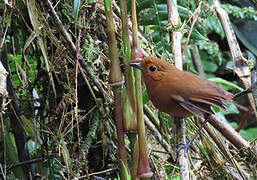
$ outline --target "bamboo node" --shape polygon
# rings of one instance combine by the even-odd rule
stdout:
[[[108,85],[110,85],[112,87],[122,86],[125,82],[123,78],[121,81],[113,82],[109,82]]]

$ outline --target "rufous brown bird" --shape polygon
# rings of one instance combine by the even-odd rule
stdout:
[[[223,101],[231,101],[234,95],[222,89],[221,87],[207,79],[196,75],[192,73],[180,70],[171,64],[165,61],[155,57],[146,57],[142,59],[138,58],[135,60],[131,61],[130,65],[141,70],[143,79],[145,83],[148,95],[154,106],[160,110],[169,114],[174,117],[185,117],[193,115],[203,118],[205,114],[214,114],[214,113],[210,106],[215,106],[221,109],[225,109],[226,107]]]
[[[174,117],[185,117],[193,115],[197,116],[201,118],[205,118],[214,113],[211,106],[215,106],[221,109],[225,109],[226,107],[223,101],[232,101],[233,96],[234,95],[224,90],[216,84],[210,81],[205,78],[198,76],[192,73],[180,70],[171,64],[165,61],[155,57],[146,57],[144,58],[139,58],[131,61],[130,65],[141,70],[143,79],[145,83],[148,95],[154,106],[160,110],[169,114]],[[191,143],[195,137],[189,141],[186,147],[186,151]],[[202,127],[202,125],[199,130],[195,136],[196,136]]]

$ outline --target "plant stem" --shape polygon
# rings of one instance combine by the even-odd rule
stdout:
[[[180,19],[177,8],[177,1],[175,0],[167,0],[168,12],[168,21],[170,26],[174,29],[172,33],[172,50],[174,58],[175,66],[180,69],[182,70],[182,59],[181,46],[181,42],[183,34],[181,29],[179,29],[180,24]],[[188,180],[189,178],[189,163],[187,157],[185,157],[185,149],[183,149],[178,152],[178,159],[180,170],[180,179],[184,180]],[[174,118],[174,121],[177,134],[178,138],[178,143],[181,144],[185,144],[185,122],[184,118]]]
[[[105,0],[105,8],[107,23],[107,28],[106,30],[109,41],[108,43],[109,49],[109,56],[111,60],[111,67],[109,77],[110,84],[112,87],[114,93],[115,113],[115,117],[117,129],[118,143],[119,151],[119,155],[121,160],[120,164],[121,172],[121,178],[125,180],[127,179],[126,175],[125,168],[123,164],[127,167],[127,154],[125,146],[124,133],[123,119],[122,112],[121,100],[122,84],[122,80],[120,66],[119,57],[116,38],[115,35],[115,31],[113,15],[111,1],[109,0]]]
[[[137,103],[137,112],[138,132],[139,153],[139,159],[138,163],[137,176],[143,178],[147,178],[152,176],[152,174],[148,159],[147,150],[146,138],[145,131],[144,115],[143,108],[142,92],[141,77],[141,71],[136,69],[134,72],[135,78],[136,95]],[[132,20],[132,59],[134,59],[138,57],[139,56],[138,51],[139,47],[137,29],[136,5],[136,4],[135,0],[131,0]]]
[[[137,110],[136,101],[136,95],[134,83],[133,69],[129,66],[129,63],[131,59],[131,45],[129,40],[128,25],[127,5],[127,1],[125,0],[120,0],[121,19],[122,21],[122,38],[123,56],[123,60],[125,72],[126,88],[125,96],[123,104],[124,123],[124,127],[126,131],[136,131],[137,129],[137,119],[136,115]]]

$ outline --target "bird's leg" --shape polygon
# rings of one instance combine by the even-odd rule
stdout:
[[[204,126],[208,121],[209,120],[209,116],[208,115],[205,119],[205,120],[201,125],[195,134],[189,141],[189,142],[185,144],[181,143],[180,142],[177,146],[177,154],[180,150],[184,149],[185,157],[187,153],[190,146],[200,132]]]

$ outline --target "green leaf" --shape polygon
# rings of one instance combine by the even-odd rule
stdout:
[[[241,130],[239,134],[245,138],[246,140],[251,141],[257,138],[257,128],[248,128],[250,129],[242,130]]]
[[[74,11],[75,23],[77,23],[78,16],[79,12],[80,4],[80,0],[74,0],[74,6],[73,7]]]
[[[244,89],[239,86],[233,83],[228,81],[221,78],[210,78],[208,79],[216,83],[221,84],[232,87],[239,90],[240,91],[244,91],[242,90]]]
[[[207,38],[201,33],[196,29],[193,29],[191,36],[192,39],[196,40],[200,40],[209,41],[209,39]],[[185,28],[187,27],[186,25]]]
[[[110,11],[111,9],[111,5],[110,0],[106,0],[105,3],[106,1],[106,7],[107,11]]]
[[[146,90],[145,92],[144,90],[143,95],[143,104],[147,104],[149,102],[149,98]]]
[[[202,63],[203,67],[206,72],[215,72],[218,68],[218,67],[214,62],[208,61],[202,61]]]
[[[131,180],[131,176],[130,175],[129,170],[126,165],[125,165],[123,161],[122,160],[122,164],[125,170],[126,179],[129,180]]]
[[[233,114],[239,114],[239,110],[238,109],[234,104],[231,104],[224,102],[226,105],[227,108],[224,112],[223,110],[224,114],[224,115]]]

